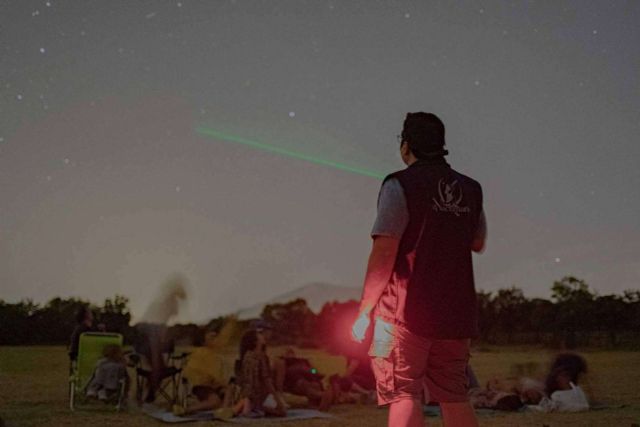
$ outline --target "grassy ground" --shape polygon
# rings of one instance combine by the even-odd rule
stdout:
[[[126,413],[114,413],[104,410],[79,410],[73,413],[68,410],[66,397],[68,364],[65,349],[61,347],[0,347],[0,415],[8,426],[144,426],[158,426],[162,424],[142,414],[133,404]],[[640,352],[616,352],[594,351],[584,353],[589,363],[590,371],[584,385],[591,397],[609,404],[626,404],[625,408],[600,410],[577,414],[547,414],[519,413],[480,417],[481,426],[608,426],[612,427],[640,425]],[[481,383],[492,375],[508,376],[515,365],[542,370],[551,355],[548,351],[538,349],[491,348],[474,352],[472,362]],[[352,427],[385,425],[387,411],[370,406],[342,405],[330,410],[338,417],[333,420],[313,420],[302,423],[287,422],[287,426],[341,426]],[[303,355],[310,356],[326,371],[340,370],[341,361],[316,351],[302,351]],[[442,426],[440,418],[428,418],[429,425]],[[190,425],[199,426],[207,423],[196,423]]]

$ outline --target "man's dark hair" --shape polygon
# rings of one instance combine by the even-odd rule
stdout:
[[[75,317],[76,323],[79,324],[83,323],[86,317],[87,312],[91,311],[90,310],[89,306],[83,305],[77,311]]]
[[[585,359],[580,355],[573,353],[559,353],[554,359],[550,368],[550,372],[545,381],[545,390],[548,395],[559,389],[558,382],[558,378],[560,375],[564,375],[568,377],[570,381],[577,385],[580,375],[587,372],[587,364]]]
[[[445,143],[445,128],[443,123],[435,114],[422,112],[407,113],[403,126],[402,135],[401,133],[402,140],[407,142],[412,153],[418,158],[436,157],[448,154],[448,151],[444,149]]]

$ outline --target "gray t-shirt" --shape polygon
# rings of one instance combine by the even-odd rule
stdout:
[[[377,209],[377,217],[371,233],[372,237],[379,236],[391,237],[401,239],[404,232],[409,221],[409,214],[404,191],[398,179],[394,178],[390,178],[385,182],[380,190]]]
[[[371,232],[372,237],[380,236],[391,237],[401,239],[409,221],[409,214],[406,200],[403,188],[397,178],[391,178],[384,182],[379,195],[377,210],[377,217]],[[486,221],[484,212],[481,211],[478,227],[475,233],[475,239],[486,238]]]

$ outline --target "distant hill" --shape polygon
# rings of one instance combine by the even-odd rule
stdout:
[[[257,318],[260,316],[265,305],[277,303],[285,303],[300,298],[306,300],[309,308],[315,313],[319,313],[325,303],[333,301],[344,302],[350,300],[359,300],[361,295],[361,289],[357,288],[334,285],[322,283],[312,283],[280,295],[262,303],[240,310],[237,314],[239,319],[248,319]]]

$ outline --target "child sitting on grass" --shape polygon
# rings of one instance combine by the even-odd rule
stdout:
[[[118,395],[118,394],[124,382],[124,396],[128,395],[129,385],[129,378],[126,367],[126,362],[123,354],[122,349],[119,345],[111,344],[105,346],[103,350],[103,357],[98,362],[93,377],[88,385],[86,393],[87,397],[93,397],[103,401],[106,401],[113,397]]]

